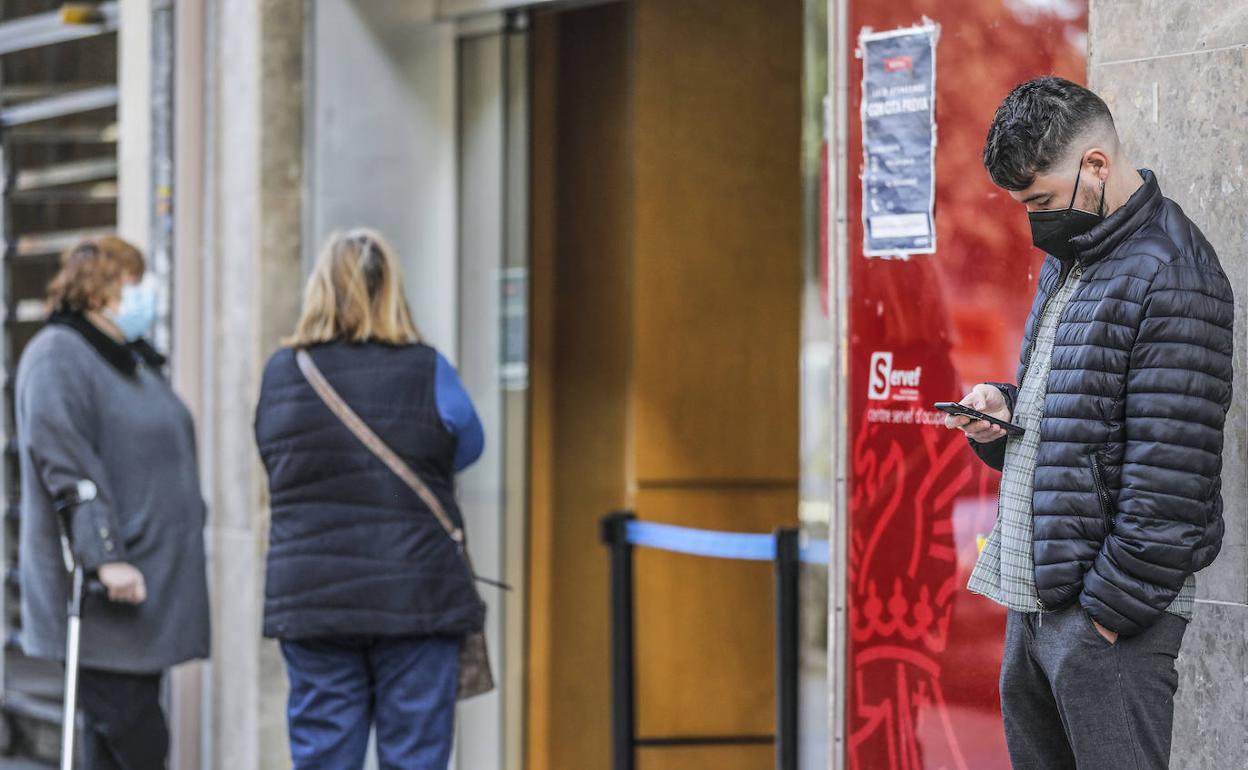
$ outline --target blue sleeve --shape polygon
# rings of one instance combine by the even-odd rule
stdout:
[[[484,449],[485,438],[482,426],[470,398],[453,366],[438,352],[435,382],[435,396],[438,412],[447,430],[458,438],[455,460],[455,471],[461,471],[479,459]]]

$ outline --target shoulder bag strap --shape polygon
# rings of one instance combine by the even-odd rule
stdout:
[[[357,415],[326,379],[306,350],[299,348],[296,352],[296,360],[303,375],[323,402],[331,411],[356,437],[363,444],[414,492],[427,505],[451,539],[462,547],[464,542],[464,531],[454,525],[438,498],[410,467]]]

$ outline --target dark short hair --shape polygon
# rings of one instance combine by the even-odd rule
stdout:
[[[1113,118],[1106,103],[1089,89],[1063,78],[1048,76],[1031,80],[1015,87],[999,106],[988,132],[983,153],[983,162],[994,183],[1007,190],[1021,190],[1030,186],[1037,174],[1046,172],[1070,150],[1072,142],[1090,128],[1101,122],[1113,127]]]

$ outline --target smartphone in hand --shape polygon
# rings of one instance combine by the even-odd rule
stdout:
[[[1025,429],[1018,425],[1001,420],[978,411],[962,404],[954,402],[935,402],[934,408],[952,415],[965,416],[975,420],[983,420],[1004,429],[1009,437],[1018,437],[1025,434]]]

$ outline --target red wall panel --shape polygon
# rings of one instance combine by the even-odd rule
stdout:
[[[1025,211],[991,183],[980,161],[983,140],[995,108],[1011,87],[1031,77],[1052,73],[1083,82],[1086,71],[1086,2],[1077,0],[849,0],[851,48],[864,26],[880,31],[917,24],[926,16],[942,26],[937,50],[936,253],[902,260],[867,258],[862,255],[861,183],[862,143],[860,118],[862,63],[851,49],[843,60],[850,82],[848,147],[850,407],[849,643],[846,726],[848,766],[857,770],[979,769],[1007,767],[997,687],[1005,611],[965,589],[981,541],[994,524],[998,475],[977,461],[961,436],[945,429],[930,406],[936,400],[959,400],[975,382],[1014,378],[1021,331],[1034,289],[1041,255],[1032,249]],[[886,360],[889,353],[893,370],[918,370],[917,400],[868,399],[872,362]]]

